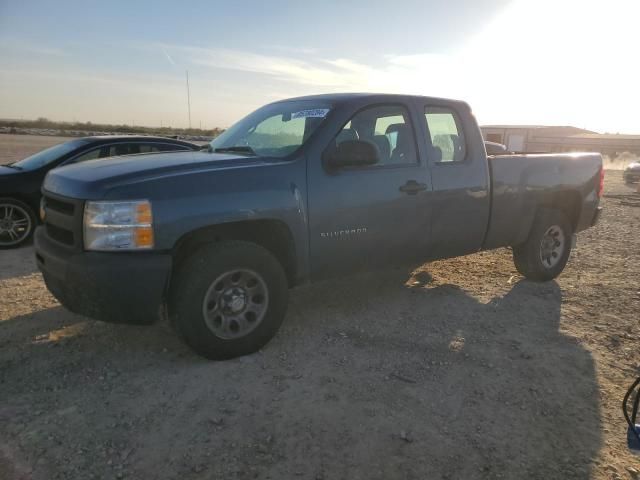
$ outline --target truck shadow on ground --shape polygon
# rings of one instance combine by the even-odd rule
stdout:
[[[227,362],[212,363],[197,358],[166,326],[140,327],[96,323],[55,308],[0,323],[0,377],[5,407],[0,413],[0,429],[6,432],[6,443],[23,444],[23,464],[44,450],[38,468],[49,475],[71,467],[101,476],[113,468],[90,462],[106,442],[134,450],[122,467],[135,476],[209,478],[213,475],[246,479],[268,474],[273,478],[400,478],[588,478],[601,443],[597,385],[592,357],[577,341],[559,332],[562,295],[557,283],[537,284],[521,281],[503,296],[484,303],[454,285],[432,285],[428,273],[420,273],[405,285],[405,273],[389,272],[324,283],[292,291],[292,304],[281,333],[261,353]],[[72,446],[86,439],[85,458],[63,465],[55,460],[72,454]],[[56,423],[63,410],[74,407],[73,414]],[[46,440],[50,429],[60,441],[54,445]],[[43,416],[53,421],[42,426]],[[37,425],[43,435],[32,434]]]

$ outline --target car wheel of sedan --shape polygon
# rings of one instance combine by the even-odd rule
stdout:
[[[559,210],[547,208],[543,208],[538,211],[528,238],[526,242],[513,248],[514,263],[519,273],[532,280],[539,281],[547,281],[556,278],[563,270],[569,258],[571,250],[573,230],[566,216]]]
[[[253,353],[266,344],[277,332],[285,315],[288,298],[288,284],[283,268],[275,257],[261,246],[248,242],[232,241],[206,245],[198,250],[179,265],[172,281],[168,308],[171,321],[187,342],[197,353],[209,359],[222,360]]]
[[[25,203],[19,200],[8,198],[0,198],[0,249],[15,248],[27,242],[33,234],[36,223],[36,217],[34,211]]]

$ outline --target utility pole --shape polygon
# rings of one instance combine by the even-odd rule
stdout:
[[[188,115],[189,129],[191,129],[191,119],[190,100],[190,96],[189,79],[188,70],[186,70],[186,79],[187,93],[188,111]]]

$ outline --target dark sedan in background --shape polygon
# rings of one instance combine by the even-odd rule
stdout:
[[[196,151],[200,149],[199,145],[171,138],[144,136],[98,136],[74,139],[48,148],[22,160],[6,165],[0,165],[0,249],[17,247],[29,240],[32,235],[38,220],[36,213],[39,208],[41,185],[47,173],[54,168],[94,159],[125,155],[174,151]]]
[[[624,180],[626,184],[636,183],[640,181],[640,162],[632,162],[624,169],[623,176]]]

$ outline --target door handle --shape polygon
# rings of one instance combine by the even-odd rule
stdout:
[[[427,185],[423,183],[419,183],[414,180],[408,180],[407,183],[399,188],[400,192],[406,193],[410,195],[416,195],[419,191],[423,191],[427,189]]]

